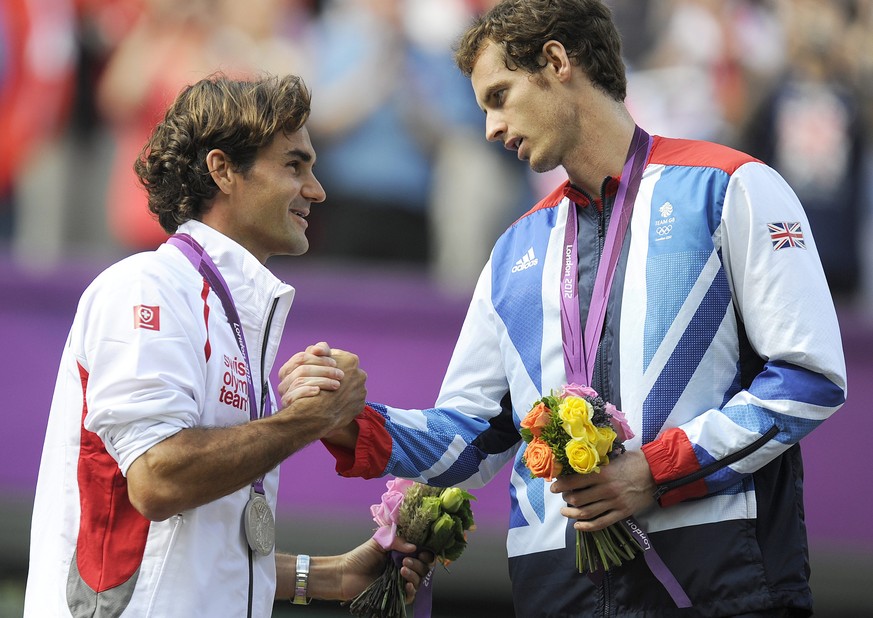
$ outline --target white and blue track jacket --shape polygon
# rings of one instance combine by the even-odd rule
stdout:
[[[643,448],[659,487],[660,503],[637,517],[701,616],[734,614],[775,607],[810,608],[799,440],[843,405],[846,394],[846,374],[835,310],[806,217],[794,193],[774,170],[742,153],[709,143],[655,137],[639,190],[610,297],[592,386],[626,414],[636,437],[625,444],[630,450]],[[551,493],[543,479],[532,479],[521,458],[524,448],[518,425],[536,399],[566,383],[560,324],[561,256],[568,210],[578,204],[581,308],[584,325],[606,217],[566,183],[516,222],[498,239],[477,286],[434,409],[404,410],[373,403],[359,422],[360,436],[355,454],[334,449],[341,474],[366,476],[395,475],[438,485],[482,486],[511,461],[511,510],[507,544],[517,615],[652,615],[645,612],[674,606],[640,559],[612,570],[594,595],[591,582],[574,571],[574,542],[560,495]],[[604,182],[604,212],[609,213],[615,181]]]

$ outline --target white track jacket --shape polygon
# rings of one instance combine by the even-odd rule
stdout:
[[[161,522],[148,521],[128,501],[125,476],[131,463],[152,446],[185,428],[234,425],[250,421],[245,371],[252,371],[258,403],[271,394],[267,381],[295,290],[278,280],[244,248],[207,226],[192,220],[178,229],[193,236],[206,250],[226,280],[241,318],[252,366],[247,368],[217,296],[178,249],[169,245],[124,259],[101,273],[82,295],[63,353],[50,413],[35,499],[25,616],[35,618],[70,616],[178,617],[271,615],[275,586],[275,556],[250,555],[242,525],[243,511],[249,497],[249,487]],[[264,480],[266,495],[275,513],[278,472],[275,468]]]

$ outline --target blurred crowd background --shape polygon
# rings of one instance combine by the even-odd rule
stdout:
[[[412,407],[432,402],[474,283],[498,234],[564,178],[561,170],[535,176],[514,154],[484,140],[484,117],[452,59],[452,43],[471,17],[494,0],[0,0],[0,340],[4,341],[5,421],[0,458],[0,617],[19,615],[33,488],[57,360],[80,292],[102,267],[127,254],[156,247],[166,237],[148,212],[131,167],[152,126],[181,87],[219,70],[234,76],[266,72],[300,74],[313,91],[313,112],[308,125],[318,156],[316,173],[327,191],[327,202],[313,207],[309,230],[311,249],[305,257],[270,264],[299,290],[282,355],[324,338],[367,357],[370,398]],[[873,534],[862,524],[873,505],[865,429],[873,431],[866,403],[873,395],[873,252],[867,239],[873,232],[873,0],[608,0],[622,33],[629,72],[628,106],[640,125],[653,134],[712,140],[749,152],[776,168],[794,188],[805,207],[840,314],[853,394],[844,410],[807,440],[807,499],[816,588],[824,608],[851,607],[847,612],[823,611],[821,615],[872,615],[873,597],[868,585],[873,562]],[[302,480],[284,472],[283,508],[292,550],[343,551],[368,534],[367,505],[382,493],[382,480],[363,487],[342,479],[333,490],[331,462],[315,447],[292,459],[324,474]],[[481,549],[460,561],[451,596],[469,592],[456,616],[468,614],[474,597],[490,605],[475,615],[510,616],[501,526],[505,530],[505,487],[498,479],[479,494],[483,529],[476,533]],[[328,486],[344,499],[345,511],[317,490]],[[338,517],[330,535],[323,531],[330,516]]]
[[[2,0],[0,14],[0,240],[18,260],[35,267],[51,266],[69,255],[96,252],[126,253],[154,247],[164,236],[149,214],[130,167],[152,126],[181,87],[217,70],[236,75],[262,71],[300,74],[315,93],[310,129],[318,154],[318,174],[329,195],[325,205],[314,209],[309,259],[423,266],[441,286],[467,293],[499,232],[560,180],[561,171],[535,176],[511,154],[483,140],[483,116],[476,106],[469,83],[454,67],[450,51],[455,38],[472,15],[494,3],[488,0]],[[609,0],[623,35],[629,74],[629,106],[642,127],[655,134],[715,140],[751,153],[778,169],[797,191],[808,212],[832,289],[842,300],[869,304],[873,297],[873,262],[863,240],[870,231],[873,124],[873,0]]]

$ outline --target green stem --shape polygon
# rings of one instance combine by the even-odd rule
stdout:
[[[582,534],[580,530],[576,530],[576,562],[577,570],[583,574],[584,564],[582,552],[582,543],[583,545]]]
[[[597,532],[595,532],[593,538],[600,560],[600,565],[603,570],[608,570],[610,565],[607,557],[605,551],[605,549],[598,540]]]

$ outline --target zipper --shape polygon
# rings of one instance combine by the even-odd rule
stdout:
[[[253,551],[249,546],[248,551],[248,569],[249,573],[248,590],[248,595],[247,618],[252,618],[253,612],[253,589],[254,585],[253,564]]]
[[[261,406],[260,410],[262,417],[265,407],[268,390],[268,376],[265,375],[265,360],[267,347],[271,326],[279,300],[279,297],[274,297],[273,302],[268,315],[262,343],[260,363],[260,373],[262,381]]]
[[[264,336],[262,341],[260,358],[261,394],[261,400],[260,415],[263,417],[268,394],[268,377],[265,373],[265,363],[267,346],[271,327],[275,312],[279,301],[279,297],[274,297],[268,316],[264,332]],[[248,551],[248,595],[247,618],[252,618],[253,606],[254,584],[254,556],[253,551],[249,546]]]
[[[606,229],[608,224],[607,216],[606,188],[609,181],[605,179],[601,186],[600,196],[602,209],[599,211],[598,222],[598,241],[597,264],[594,273],[598,272],[602,261],[605,244]],[[597,344],[598,349],[595,358],[595,364],[592,376],[592,382],[596,382],[596,384],[589,385],[600,393],[606,398],[607,388],[605,373],[602,369],[603,349],[604,344],[603,339],[603,333],[598,333]],[[609,309],[607,300],[606,313],[608,314]],[[604,329],[606,322],[606,314],[604,317]]]
[[[598,348],[595,357],[595,364],[591,382],[597,382],[596,390],[607,400],[608,388],[608,379],[607,372],[603,370],[604,344],[603,332],[598,333],[597,344]],[[606,190],[609,180],[604,178],[601,188],[600,196],[602,208],[599,214],[598,223],[598,251],[597,272],[601,266],[605,244],[606,229],[608,224],[607,217],[607,211]],[[611,586],[609,571],[604,570],[601,584],[603,592],[603,616],[608,618],[611,614]],[[606,304],[603,325],[605,329],[609,312],[608,298]]]
[[[711,463],[697,471],[684,477],[663,483],[657,487],[654,496],[656,500],[660,499],[664,494],[679,487],[699,480],[745,457],[758,449],[780,432],[780,428],[774,424],[767,432],[750,444],[736,452],[729,455],[718,461]]]

